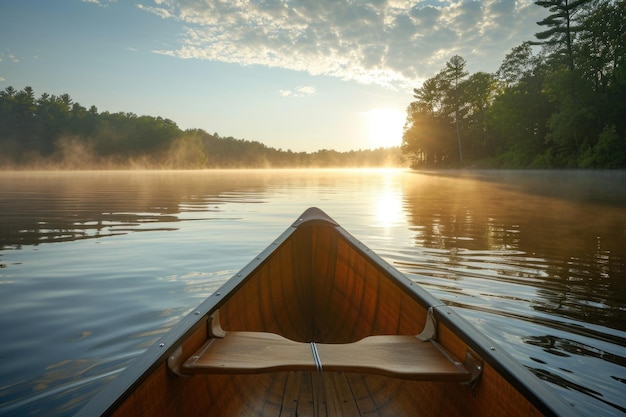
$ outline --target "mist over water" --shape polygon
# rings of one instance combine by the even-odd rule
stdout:
[[[271,242],[309,206],[319,206],[364,243],[466,318],[588,416],[625,414],[626,352],[626,177],[625,171],[497,171],[421,173],[398,170],[232,170],[216,171],[0,172],[0,330],[5,341],[0,347],[0,415],[70,415],[150,345]]]
[[[26,171],[51,170],[66,171],[123,170],[192,170],[215,169],[261,169],[376,168],[406,168],[410,163],[400,150],[399,145],[377,144],[375,149],[361,149],[342,152],[328,149],[321,149],[314,152],[298,152],[268,147],[262,143],[229,137],[225,138],[215,134],[211,135],[201,130],[190,130],[169,139],[167,146],[150,151],[138,149],[115,152],[117,140],[103,143],[76,135],[62,135],[55,141],[53,151],[42,153],[28,148],[19,156],[12,156],[12,152],[0,153],[0,171]],[[8,150],[15,146],[6,145]]]

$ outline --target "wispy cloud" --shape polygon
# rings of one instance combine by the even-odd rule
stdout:
[[[81,2],[86,3],[92,4],[106,8],[113,4],[118,2],[118,0],[80,0]]]
[[[87,3],[94,4],[105,7],[109,5],[107,4],[115,1],[117,0],[81,0],[81,2]]]
[[[156,15],[164,19],[168,18],[175,17],[172,13],[165,8],[161,7],[157,7],[147,6],[140,4],[138,4],[137,7],[142,10],[147,11]],[[160,1],[156,0],[155,3],[160,4]]]
[[[327,75],[368,83],[403,86],[434,75],[452,55],[459,54],[482,70],[495,71],[507,52],[525,40],[530,40],[537,29],[535,22],[541,19],[542,8],[534,5],[532,0],[487,0],[477,1],[455,0],[372,0],[368,2],[348,0],[204,0],[154,0],[152,6],[140,5],[141,9],[165,18],[175,18],[184,23],[181,42],[177,48],[156,52],[182,58],[194,58],[249,65],[255,64],[309,72],[314,75]]]
[[[292,90],[280,90],[279,92],[280,96],[287,98],[290,97],[301,97],[313,95],[316,93],[316,88],[313,86],[299,86]]]

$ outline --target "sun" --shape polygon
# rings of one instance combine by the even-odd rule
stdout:
[[[366,112],[368,127],[368,135],[370,143],[376,147],[387,147],[400,146],[402,139],[402,135],[405,118],[404,112],[391,108],[377,108]]]

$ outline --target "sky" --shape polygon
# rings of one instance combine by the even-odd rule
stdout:
[[[530,0],[95,0],[1,0],[0,5],[0,89],[32,87],[37,97],[44,93],[58,95],[66,93],[84,107],[96,106],[99,112],[127,112],[171,119],[182,129],[197,128],[226,137],[256,141],[278,149],[311,152],[323,149],[346,151],[399,145],[407,107],[413,99],[413,90],[440,71],[454,54],[465,58],[468,72],[495,72],[511,49],[534,37],[547,11]]]

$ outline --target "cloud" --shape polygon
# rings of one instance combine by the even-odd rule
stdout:
[[[316,93],[316,88],[313,86],[299,86],[292,90],[280,90],[279,93],[281,97],[301,97],[313,95]]]
[[[152,13],[164,19],[165,19],[173,17],[175,16],[166,9],[161,7],[156,7],[146,6],[139,4],[138,3],[137,7],[142,10]],[[160,1],[156,0],[155,3],[160,5]]]
[[[4,53],[0,52],[0,62],[3,62],[5,58],[8,58],[9,61],[13,63],[20,63],[21,61],[21,59],[17,56],[12,53],[8,53],[8,55],[7,55]]]
[[[100,6],[107,7],[109,3],[112,3],[118,1],[116,0],[81,0],[81,2],[95,4]]]
[[[494,72],[510,49],[532,38],[544,9],[533,4],[533,0],[373,0],[367,1],[339,0],[154,0],[152,5],[138,5],[141,9],[165,19],[176,19],[183,23],[180,44],[174,49],[154,51],[176,57],[210,60],[247,65],[261,65],[308,72],[313,75],[327,75],[360,82],[403,87],[432,76],[442,68],[452,55],[459,54],[478,70]]]

